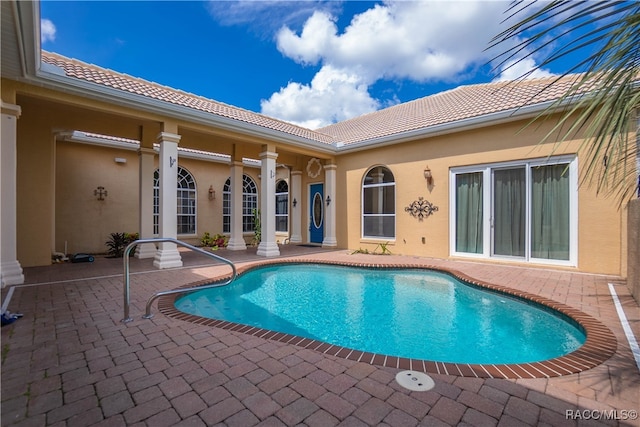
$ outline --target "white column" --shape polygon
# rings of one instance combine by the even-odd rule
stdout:
[[[301,231],[302,217],[302,200],[301,196],[302,180],[302,171],[291,171],[291,183],[290,187],[291,199],[291,204],[292,208],[290,210],[291,223],[292,231],[290,239],[290,243],[301,243],[302,241]],[[293,206],[293,200],[296,200],[296,206]]]
[[[227,247],[228,250],[246,250],[246,243],[243,236],[243,186],[243,165],[241,161],[233,161],[230,170],[231,197],[230,204],[230,238]]]
[[[260,153],[261,165],[261,189],[260,193],[261,199],[260,204],[261,208],[261,239],[257,251],[257,255],[267,257],[280,255],[279,247],[276,242],[275,221],[276,206],[275,195],[276,160],[279,155],[274,152],[266,151]]]
[[[177,149],[180,135],[165,132],[161,132],[158,136],[157,142],[160,144],[159,171],[160,184],[159,189],[159,237],[177,238],[177,178],[178,160]],[[160,269],[178,267],[182,266],[182,260],[175,244],[168,242],[159,243],[159,248],[155,255],[153,263],[155,267]]]
[[[2,102],[1,107],[0,175],[0,225],[1,229],[0,244],[0,284],[2,288],[9,285],[15,285],[24,283],[24,277],[22,268],[17,258],[17,235],[16,231],[17,221],[17,193],[16,189],[17,171],[17,121],[21,113],[21,106]]]
[[[154,237],[153,228],[153,192],[154,170],[154,164],[155,150],[148,148],[141,148],[138,150],[139,160],[139,210],[140,214],[139,221],[139,230],[141,239],[145,239]],[[154,258],[157,251],[155,244],[147,243],[136,246],[135,257],[140,258]]]
[[[337,246],[336,231],[336,211],[335,207],[336,201],[336,177],[337,165],[331,164],[324,166],[325,172],[325,200],[330,197],[331,201],[325,210],[324,231],[325,235],[322,244],[323,247],[333,247]]]

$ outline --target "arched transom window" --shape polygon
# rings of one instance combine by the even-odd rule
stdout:
[[[194,178],[189,171],[181,167],[178,167],[177,176],[177,234],[196,234],[196,215],[197,211],[196,202],[196,186]],[[154,171],[154,182],[153,186],[154,196],[154,203],[153,207],[154,211],[154,234],[159,234],[159,196],[160,192],[159,177],[159,170]]]
[[[243,232],[252,232],[255,230],[254,211],[258,209],[257,198],[257,187],[253,179],[247,175],[243,175],[242,219],[243,227]],[[227,233],[231,233],[231,181],[229,177],[225,183],[223,189],[223,232]]]
[[[370,169],[364,177],[362,191],[362,235],[366,238],[374,238],[395,239],[395,181],[393,175],[389,169],[383,166],[377,166]]]

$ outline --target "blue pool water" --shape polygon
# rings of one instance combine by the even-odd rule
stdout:
[[[386,355],[445,362],[468,363],[521,363],[546,360],[572,352],[585,342],[585,334],[573,322],[549,308],[465,284],[445,273],[416,269],[372,269],[310,264],[290,264],[263,267],[247,272],[229,286],[194,292],[176,300],[176,309],[199,316],[230,321],[309,338],[353,349]]]

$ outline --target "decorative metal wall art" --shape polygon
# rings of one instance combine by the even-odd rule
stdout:
[[[423,198],[424,197],[419,197],[416,201],[412,202],[408,207],[405,207],[405,211],[410,213],[411,216],[417,218],[421,221],[426,217],[430,216],[439,209],[439,208]]]
[[[108,191],[103,186],[99,186],[94,190],[94,194],[97,198],[97,200],[103,201],[108,194]]]

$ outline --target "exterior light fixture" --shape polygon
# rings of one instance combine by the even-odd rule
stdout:
[[[428,185],[432,185],[433,183],[433,178],[432,173],[429,167],[427,165],[424,170],[424,176],[426,181]]]
[[[294,198],[292,203],[294,208],[296,207],[297,203],[297,202],[296,198]]]
[[[328,195],[326,199],[326,203],[328,207],[329,206],[331,202],[331,199],[329,195]]]
[[[172,158],[174,157],[170,156],[169,161],[169,166],[172,167],[176,163],[177,159],[178,158]]]
[[[209,200],[214,200],[216,198],[216,194],[214,188],[213,190],[213,185],[210,185],[208,192],[208,196]]]
[[[97,198],[97,200],[103,201],[108,194],[107,190],[102,186],[99,186],[94,190],[94,194]]]

